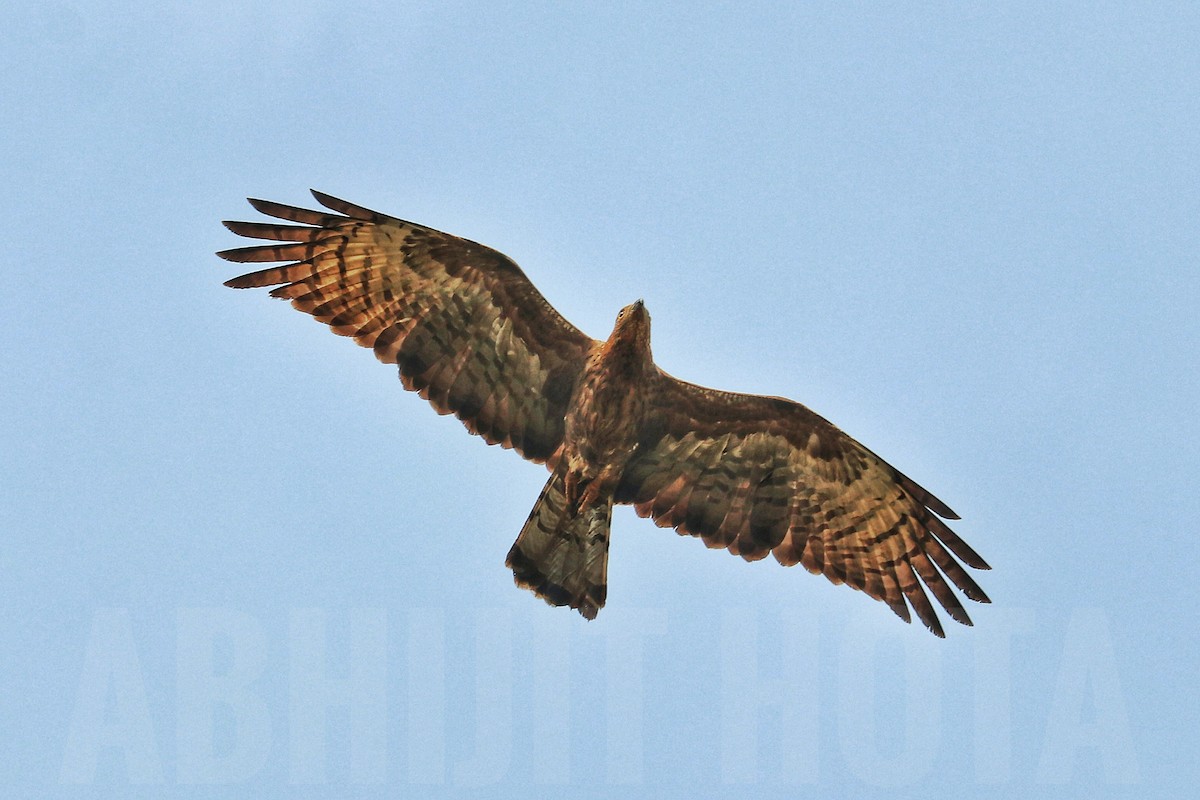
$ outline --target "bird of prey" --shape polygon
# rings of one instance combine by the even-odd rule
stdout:
[[[954,620],[972,623],[947,579],[972,601],[990,602],[963,566],[990,568],[942,519],[959,519],[948,506],[821,416],[788,399],[718,391],[679,380],[660,369],[651,358],[649,314],[640,300],[622,309],[607,340],[594,340],[563,319],[510,258],[484,245],[386,215],[313,191],[325,212],[251,199],[254,209],[285,222],[224,222],[235,234],[275,242],[222,251],[218,255],[232,262],[281,263],[226,281],[231,288],[275,286],[270,293],[373,351],[381,362],[397,365],[402,385],[426,398],[440,414],[455,414],[471,432],[546,466],[551,474],[506,559],[517,583],[554,605],[568,605],[592,620],[604,603],[612,505],[632,504],[639,515],[752,561],[772,555],[783,565],[798,564],[886,603],[901,618],[910,622],[910,608],[935,635],[945,635],[926,588]]]

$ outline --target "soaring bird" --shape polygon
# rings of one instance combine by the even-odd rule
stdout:
[[[224,222],[237,235],[277,242],[222,251],[218,255],[233,262],[284,262],[226,281],[233,288],[274,286],[270,293],[372,350],[381,362],[397,365],[402,385],[426,398],[440,414],[455,414],[471,432],[546,466],[551,474],[506,559],[517,583],[554,605],[568,605],[592,620],[604,603],[612,505],[632,504],[639,515],[752,561],[771,554],[783,565],[799,564],[884,602],[906,622],[911,610],[937,636],[945,635],[926,589],[958,623],[973,624],[950,583],[973,601],[991,602],[963,566],[990,568],[942,519],[959,519],[947,505],[821,416],[792,400],[707,389],[672,377],[653,363],[650,344],[650,316],[641,300],[622,308],[607,340],[593,340],[560,316],[510,258],[484,245],[313,192],[325,212],[251,199],[254,209],[290,224],[271,222]]]

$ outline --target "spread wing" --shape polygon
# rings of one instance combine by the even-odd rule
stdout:
[[[270,293],[368,348],[384,363],[396,363],[405,387],[420,392],[441,414],[455,413],[473,433],[516,450],[530,460],[541,462],[551,457],[562,442],[565,407],[582,369],[592,340],[560,316],[509,258],[483,245],[362,208],[314,191],[317,200],[336,214],[250,199],[251,205],[264,214],[295,224],[225,222],[238,235],[281,242],[223,251],[217,255],[234,262],[289,262],[231,279],[225,285],[237,288],[276,286]]]
[[[923,584],[954,619],[968,626],[972,623],[946,578],[974,601],[991,602],[960,563],[986,570],[988,565],[938,517],[959,518],[946,505],[820,416],[801,405],[784,399],[722,392],[687,383],[661,373],[652,409],[636,452],[617,489],[615,501],[635,504],[638,514],[681,533],[701,537],[710,548],[724,548],[749,560],[762,559],[769,551],[783,565],[803,564],[809,571],[850,586],[884,602],[905,621],[910,621],[909,605],[933,633],[945,635]]]

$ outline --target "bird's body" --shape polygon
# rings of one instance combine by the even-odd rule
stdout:
[[[441,413],[455,413],[472,432],[547,465],[551,474],[507,558],[517,581],[554,605],[570,605],[591,619],[604,604],[612,505],[632,504],[640,515],[752,561],[771,553],[783,565],[797,564],[882,600],[907,622],[910,608],[939,636],[943,631],[922,584],[958,622],[971,623],[945,577],[976,602],[989,600],[957,560],[984,570],[987,564],[938,518],[958,518],[945,504],[820,416],[790,400],[717,391],[678,380],[656,367],[651,356],[649,315],[640,300],[622,310],[607,341],[590,339],[560,316],[509,258],[485,246],[314,193],[334,214],[251,200],[256,209],[299,225],[230,222],[225,225],[241,235],[286,242],[221,252],[233,262],[290,262],[229,280],[233,288],[278,285],[271,293],[373,350],[381,361],[397,364],[405,387],[420,392]]]
[[[562,458],[565,462],[569,500],[575,501],[579,492],[592,497],[603,494],[612,494],[636,448],[645,416],[655,370],[649,347],[649,315],[639,301],[622,310],[610,338],[594,346],[566,412]]]
[[[606,597],[606,568],[611,510],[616,492],[642,438],[656,371],[649,350],[649,316],[640,300],[622,310],[607,342],[594,342],[566,411],[563,443],[552,474],[507,558],[518,583],[555,602],[577,608],[585,617],[594,618]]]

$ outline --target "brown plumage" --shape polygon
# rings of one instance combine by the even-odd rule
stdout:
[[[972,624],[950,583],[973,601],[990,602],[961,564],[988,570],[987,564],[941,520],[958,518],[946,505],[819,415],[790,400],[712,390],[675,379],[655,366],[650,355],[650,318],[640,300],[622,310],[607,341],[592,340],[558,314],[510,259],[488,247],[313,192],[330,214],[253,199],[250,204],[263,213],[295,224],[225,222],[238,235],[284,242],[222,251],[219,256],[235,262],[289,262],[231,279],[226,285],[237,288],[277,286],[270,292],[368,348],[384,363],[396,363],[404,386],[422,394],[440,414],[454,413],[470,431],[549,467],[551,475],[507,558],[517,582],[555,605],[569,605],[591,619],[604,604],[612,503],[634,504],[637,514],[753,561],[772,553],[782,565],[798,564],[882,601],[907,622],[911,609],[934,634],[944,634],[926,589],[957,622]]]

